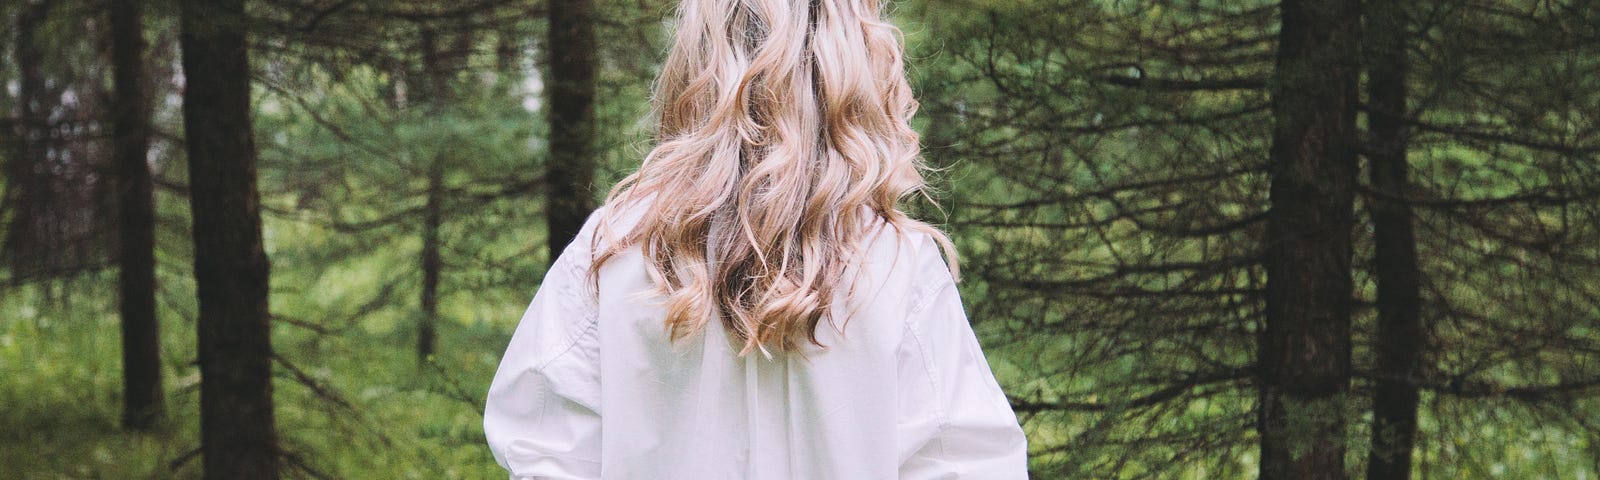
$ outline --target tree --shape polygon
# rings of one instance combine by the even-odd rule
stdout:
[[[1392,87],[1368,100],[1371,174],[1394,176],[1385,183],[1374,177],[1361,196],[1370,206],[1374,239],[1371,265],[1363,268],[1378,280],[1375,361],[1366,376],[1373,385],[1373,412],[1375,435],[1404,434],[1404,390],[1416,388],[1418,424],[1414,444],[1387,444],[1397,456],[1416,448],[1415,458],[1425,476],[1485,476],[1498,469],[1506,477],[1571,477],[1595,467],[1562,461],[1561,444],[1597,444],[1600,422],[1592,413],[1600,397],[1600,356],[1593,350],[1595,314],[1600,308],[1600,238],[1600,178],[1594,168],[1600,148],[1600,87],[1600,5],[1583,1],[1437,0],[1405,3],[1399,19],[1369,12],[1368,21],[1404,40],[1372,38],[1368,81],[1377,82],[1396,74],[1378,58],[1382,43],[1405,50],[1403,98]],[[1385,329],[1386,307],[1399,314],[1408,306],[1385,300],[1384,271],[1404,267],[1405,245],[1383,240],[1380,209],[1407,206],[1415,229],[1419,320]],[[1406,346],[1416,358],[1415,374],[1404,376],[1405,358],[1382,359],[1391,334],[1412,337]],[[1397,465],[1387,465],[1389,478],[1405,478]],[[1467,431],[1475,438],[1469,445],[1454,439]]]
[[[434,352],[437,334],[439,288],[443,264],[440,235],[443,222],[445,178],[445,168],[453,162],[450,151],[440,149],[433,158],[427,160],[425,201],[422,214],[423,218],[420,261],[421,287],[419,298],[421,316],[418,332],[417,354],[420,361],[427,361]],[[440,44],[438,32],[432,26],[423,26],[420,33],[420,49],[422,57],[422,74],[419,79],[427,100],[426,108],[438,119],[451,110],[454,98],[452,80],[470,53],[471,36],[465,31],[455,32],[456,41],[450,51]],[[446,53],[453,61],[447,65]]]
[[[1264,320],[1262,250],[1267,204],[1271,112],[1266,80],[1273,71],[1277,3],[1041,1],[934,19],[942,23],[907,30],[940,32],[910,45],[927,45],[917,85],[931,131],[928,156],[951,173],[941,178],[952,230],[965,256],[975,325],[1022,420],[1032,433],[1033,473],[1043,478],[1254,476],[1257,464],[1238,461],[1256,454],[1255,347]]]
[[[1353,0],[1284,0],[1272,89],[1274,133],[1270,154],[1271,182],[1263,261],[1267,275],[1265,294],[1265,326],[1257,356],[1260,396],[1258,429],[1261,433],[1261,479],[1345,479],[1346,425],[1345,411],[1351,376],[1352,273],[1354,206],[1358,167],[1356,121],[1360,3]]]
[[[1377,327],[1372,404],[1373,418],[1367,464],[1368,480],[1404,480],[1410,477],[1412,451],[1415,445],[1419,391],[1416,383],[1426,342],[1420,311],[1420,281],[1412,207],[1403,200],[1408,197],[1408,169],[1409,129],[1407,125],[1408,57],[1410,14],[1400,2],[1372,2],[1367,5],[1366,48],[1363,60],[1368,78],[1368,174],[1372,192],[1366,202],[1375,238],[1373,267],[1376,286]]]
[[[546,220],[549,234],[548,257],[551,263],[578,232],[593,207],[593,196],[590,191],[597,162],[595,118],[596,64],[595,16],[593,0],[551,0],[548,7],[548,65],[545,69],[549,131],[549,150],[546,160],[545,178],[547,211]]]
[[[183,111],[190,175],[190,201],[193,223],[195,277],[199,307],[198,347],[201,376],[201,451],[206,479],[278,479],[279,463],[272,395],[272,354],[268,305],[269,263],[263,249],[256,176],[256,156],[251,117],[250,76],[243,0],[186,0],[181,3],[181,44],[185,84]]]
[[[6,88],[15,90],[16,113],[9,123],[15,126],[4,167],[7,186],[0,211],[8,217],[0,241],[0,260],[6,263],[13,281],[61,280],[100,269],[113,257],[115,236],[104,226],[110,224],[111,182],[105,182],[108,156],[104,154],[104,82],[95,69],[79,67],[99,58],[94,42],[102,38],[91,19],[73,15],[76,4],[62,0],[47,0],[17,5],[14,25],[15,38],[10,58],[15,60],[15,75]],[[75,37],[61,38],[63,28],[78,31]]]
[[[1444,477],[1485,476],[1500,468],[1509,476],[1571,476],[1592,466],[1555,453],[1600,439],[1593,407],[1600,398],[1593,319],[1600,306],[1600,191],[1594,166],[1599,136],[1600,5],[1579,1],[1444,0],[1375,5],[1361,15],[1376,34],[1352,64],[1354,42],[1341,42],[1339,57],[1312,59],[1317,68],[1336,67],[1346,87],[1336,108],[1315,80],[1295,89],[1295,72],[1277,63],[1287,36],[1350,28],[1348,14],[1319,17],[1325,24],[1288,32],[1298,6],[1276,2],[1024,0],[971,13],[969,3],[908,14],[932,22],[910,30],[936,32],[907,44],[927,46],[919,87],[935,164],[949,168],[951,226],[968,259],[976,326],[1033,437],[1035,473],[1052,477],[1235,477],[1256,474],[1253,453],[1275,440],[1314,442],[1302,450],[1322,464],[1318,476],[1407,469],[1367,463],[1386,452],[1413,456],[1416,471]],[[1368,115],[1365,130],[1342,125],[1331,149],[1340,150],[1332,178],[1285,177],[1271,126],[1307,120],[1281,100],[1318,99],[1317,113],[1345,123],[1352,107]],[[1282,371],[1326,366],[1299,386],[1329,401],[1270,423],[1258,388],[1284,392]],[[1338,252],[1317,277],[1284,277],[1304,265],[1285,261],[1284,248]],[[1279,241],[1330,218],[1292,215],[1283,204],[1337,212],[1329,236],[1291,245]],[[1281,364],[1290,333],[1322,342],[1299,366]],[[1332,284],[1344,296],[1285,297],[1294,279]],[[1415,250],[1417,323],[1407,326],[1406,255]],[[1347,309],[1317,325],[1302,321],[1294,301]],[[1347,72],[1364,67],[1371,99],[1363,103]],[[1321,422],[1346,434],[1293,435]],[[1370,171],[1358,172],[1349,153],[1363,149]],[[1403,436],[1408,408],[1414,413],[1416,436]],[[1294,198],[1308,189],[1326,189],[1338,195]],[[1374,425],[1353,420],[1372,408]],[[1400,230],[1414,225],[1409,247]]]
[[[132,429],[149,429],[164,417],[164,390],[162,379],[159,323],[156,314],[156,282],[154,248],[155,217],[152,179],[147,159],[150,135],[151,95],[144,57],[142,0],[128,0],[109,3],[112,59],[115,81],[115,99],[112,112],[113,153],[121,214],[119,219],[120,239],[119,250],[124,386],[123,426]]]

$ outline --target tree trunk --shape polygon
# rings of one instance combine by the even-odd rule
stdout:
[[[49,255],[41,258],[40,253],[58,249],[45,248],[61,238],[53,227],[60,219],[49,208],[53,180],[47,164],[52,131],[48,117],[56,102],[49,93],[43,67],[45,52],[36,38],[57,2],[43,1],[26,5],[16,18],[13,57],[17,64],[17,112],[14,149],[5,163],[7,182],[5,205],[11,212],[3,239],[5,262],[16,278],[47,278],[57,273]]]
[[[147,158],[150,135],[150,90],[143,58],[142,0],[110,1],[111,52],[115,85],[112,125],[113,131],[113,151],[120,208],[120,276],[124,389],[123,427],[142,430],[153,428],[164,416],[164,396],[160,358],[161,354],[155,301],[154,214],[153,186]]]
[[[421,236],[422,242],[420,255],[421,285],[419,300],[421,315],[418,322],[418,336],[417,351],[419,362],[425,362],[434,354],[437,334],[438,294],[442,264],[442,259],[439,231],[442,225],[442,214],[444,167],[448,160],[442,151],[429,161],[426,198]],[[445,66],[444,53],[436,31],[426,26],[421,32],[420,43],[423,59],[425,93],[428,97],[426,105],[436,115],[442,115],[450,107],[452,87],[450,83],[453,70]]]
[[[595,105],[596,47],[593,0],[552,0],[549,5],[548,66],[545,70],[549,129],[549,146],[546,164],[548,252],[551,263],[575,236],[594,207],[590,190],[596,166],[595,139]]]
[[[1404,201],[1407,181],[1409,136],[1406,125],[1408,22],[1402,2],[1371,2],[1368,7],[1368,91],[1369,101],[1368,126],[1372,143],[1369,157],[1370,181],[1377,194],[1367,200],[1375,234],[1375,267],[1378,317],[1374,395],[1372,399],[1373,420],[1367,470],[1368,480],[1406,480],[1411,474],[1411,457],[1417,426],[1418,389],[1414,382],[1426,343],[1420,316],[1420,279],[1411,208]]]
[[[496,58],[496,74],[502,77],[501,86],[508,89],[515,88],[521,79],[523,46],[522,39],[516,36],[517,32],[513,29],[505,29],[497,33],[495,46]]]
[[[1344,479],[1346,421],[1343,409],[1348,395],[1351,370],[1351,328],[1353,195],[1357,171],[1355,121],[1357,100],[1359,0],[1285,0],[1282,4],[1282,21],[1272,93],[1275,124],[1270,158],[1272,174],[1264,264],[1267,273],[1265,326],[1258,351],[1259,387],[1260,479]]]
[[[437,305],[438,289],[442,267],[442,259],[440,251],[439,231],[442,222],[443,180],[442,166],[437,160],[429,171],[427,198],[425,206],[421,257],[422,285],[420,302],[422,317],[418,331],[418,361],[426,362],[435,352],[438,310]]]
[[[199,304],[198,347],[201,376],[201,446],[205,479],[276,479],[279,475],[278,450],[274,421],[271,376],[270,314],[268,308],[269,264],[263,250],[256,178],[256,150],[252,134],[249,73],[243,0],[184,0],[181,4],[181,44],[185,83],[183,109],[188,151],[193,222],[195,274]]]

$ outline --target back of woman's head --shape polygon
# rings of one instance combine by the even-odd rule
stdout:
[[[674,341],[701,330],[714,318],[720,318],[730,335],[743,343],[740,355],[756,350],[794,351],[806,340],[818,344],[814,330],[832,305],[834,287],[841,284],[848,264],[863,251],[868,225],[881,220],[899,231],[914,230],[929,232],[944,250],[952,276],[959,272],[953,247],[944,233],[897,210],[900,199],[925,189],[918,136],[909,123],[918,106],[905,76],[900,31],[884,19],[879,0],[683,0],[679,6],[673,45],[654,86],[655,143],[638,170],[618,183],[607,196],[607,205],[651,199],[635,227],[599,251],[589,273],[593,276],[607,259],[634,244],[640,245],[656,290],[667,298],[666,330]]]

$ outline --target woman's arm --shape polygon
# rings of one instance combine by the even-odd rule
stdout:
[[[1027,443],[1014,412],[992,373],[964,311],[958,290],[947,274],[929,266],[919,278],[936,278],[940,280],[926,284],[908,319],[900,353],[901,384],[899,389],[900,425],[901,479],[1027,479]],[[937,251],[928,243],[924,252]]]
[[[488,444],[497,462],[509,471],[511,479],[598,479],[600,468],[599,346],[596,334],[596,311],[591,290],[585,287],[584,273],[589,261],[588,239],[595,218],[592,214],[589,222],[553,264],[518,325],[493,380],[486,399],[484,429]]]

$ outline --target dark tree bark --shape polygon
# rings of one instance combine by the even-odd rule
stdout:
[[[45,52],[38,43],[38,30],[43,26],[56,2],[44,1],[25,6],[16,18],[13,57],[17,64],[18,103],[14,147],[5,165],[8,183],[6,205],[13,213],[3,237],[5,260],[17,277],[29,277],[55,271],[47,259],[37,258],[47,245],[60,237],[55,226],[59,219],[49,211],[51,180],[50,170],[44,163],[48,157],[51,129],[47,116],[54,105],[46,86],[46,78],[42,69]]]
[[[444,165],[448,160],[443,152],[432,158],[428,168],[427,189],[422,230],[422,243],[420,255],[421,285],[419,300],[421,315],[418,324],[417,354],[420,362],[425,362],[434,354],[436,345],[438,309],[438,294],[441,270],[443,266],[439,233],[442,223]],[[437,32],[431,28],[423,28],[420,39],[423,57],[424,83],[428,98],[426,106],[436,114],[443,114],[451,102],[451,69],[446,66]]]
[[[22,3],[15,11],[14,56],[17,76],[9,88],[14,88],[18,97],[15,137],[6,139],[13,154],[6,157],[7,196],[2,207],[8,211],[2,258],[13,281],[68,279],[74,275],[103,269],[114,259],[114,186],[106,146],[107,121],[111,116],[103,102],[111,97],[97,70],[59,59],[100,53],[92,49],[106,42],[104,23],[78,14],[68,3],[48,0]]]
[[[263,250],[256,167],[257,154],[252,132],[249,72],[243,0],[184,0],[181,4],[181,44],[185,83],[183,110],[189,162],[196,281],[199,304],[198,349],[201,374],[201,446],[205,479],[276,479],[279,475],[278,449],[274,421],[271,376],[270,314],[268,309],[269,263]]]
[[[148,77],[143,59],[142,0],[110,1],[111,53],[115,85],[112,125],[113,133],[113,151],[120,208],[120,277],[124,387],[124,407],[122,421],[124,428],[141,430],[153,428],[165,415],[158,322],[155,303],[154,212],[153,186],[147,159],[150,136],[151,103]]]
[[[1358,0],[1285,0],[1281,7],[1282,20],[1275,76],[1272,83],[1272,109],[1275,121],[1270,160],[1272,174],[1264,262],[1267,278],[1265,293],[1266,318],[1257,360],[1260,378],[1259,422],[1261,451],[1260,478],[1265,480],[1344,479],[1346,418],[1343,412],[1351,374],[1352,249],[1353,201],[1357,170],[1356,123],[1359,23]]]
[[[549,6],[548,66],[545,70],[549,128],[549,148],[546,160],[547,218],[549,260],[553,263],[556,257],[575,236],[594,207],[590,191],[595,169],[595,104],[596,49],[594,9],[592,0],[553,0]]]
[[[1420,314],[1420,278],[1411,207],[1405,202],[1408,179],[1407,63],[1408,22],[1402,2],[1370,2],[1367,14],[1368,129],[1370,141],[1369,174],[1374,194],[1367,200],[1375,234],[1374,270],[1376,279],[1378,321],[1376,343],[1375,389],[1372,400],[1373,420],[1367,470],[1368,480],[1406,480],[1411,474],[1411,457],[1417,428],[1418,389],[1415,383],[1426,341]]]
[[[515,79],[521,79],[515,74],[520,73],[523,44],[521,39],[516,37],[517,33],[508,29],[498,32],[495,45],[496,59],[496,73],[500,75],[510,75]]]
[[[435,352],[438,311],[438,291],[442,262],[440,247],[439,232],[442,222],[443,182],[443,170],[436,161],[429,171],[427,198],[425,206],[421,257],[422,283],[420,302],[422,317],[418,331],[417,353],[420,361],[426,362]]]

